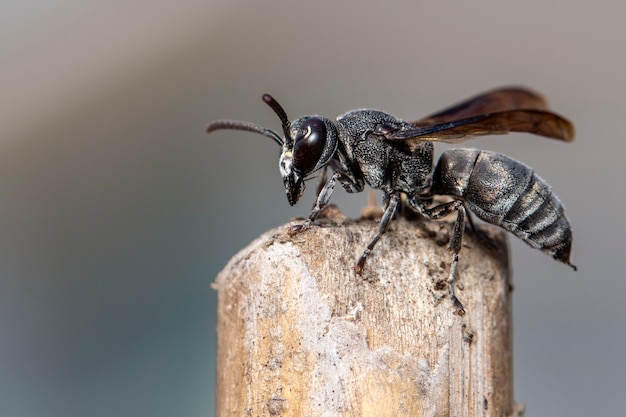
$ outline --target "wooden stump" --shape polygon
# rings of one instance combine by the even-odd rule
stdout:
[[[514,404],[512,391],[511,304],[507,248],[503,233],[493,228],[484,229],[498,249],[486,249],[469,230],[465,235],[460,260],[456,294],[465,307],[465,316],[457,316],[448,295],[447,281],[451,258],[447,245],[450,224],[396,219],[372,253],[361,276],[354,273],[353,266],[379,225],[375,220],[348,220],[337,211],[330,210],[331,215],[304,233],[292,237],[287,234],[288,226],[282,226],[264,234],[235,256],[218,276],[215,285],[218,292],[218,359],[217,416],[496,416],[521,415],[520,406]]]

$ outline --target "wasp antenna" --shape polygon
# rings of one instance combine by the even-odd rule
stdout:
[[[282,106],[269,94],[263,94],[262,98],[265,103],[271,107],[273,111],[274,111],[281,121],[283,131],[286,139],[288,140],[292,140],[289,130],[290,130],[290,123],[286,113]]]
[[[206,129],[207,133],[210,133],[216,130],[223,129],[242,130],[261,134],[272,139],[282,146],[284,141],[277,132],[263,127],[254,123],[235,120],[224,119],[222,120],[217,120],[209,123]]]

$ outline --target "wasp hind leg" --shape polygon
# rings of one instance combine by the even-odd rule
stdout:
[[[454,286],[458,273],[458,264],[459,256],[462,246],[462,241],[465,224],[466,211],[461,200],[454,200],[450,202],[441,204],[428,209],[415,204],[411,204],[421,212],[427,219],[438,220],[456,211],[457,215],[450,238],[448,247],[452,254],[452,259],[448,281],[450,297],[456,310],[454,314],[461,316],[466,314],[462,304],[455,295]]]

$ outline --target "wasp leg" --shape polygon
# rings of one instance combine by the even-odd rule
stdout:
[[[399,194],[396,193],[389,195],[385,211],[379,225],[379,229],[377,233],[367,246],[357,263],[354,269],[357,274],[360,274],[363,270],[367,258],[376,244],[387,230],[391,219],[392,219],[398,207],[400,200]]]
[[[324,185],[319,192],[316,202],[307,220],[300,224],[292,226],[288,231],[291,236],[304,231],[310,227],[317,217],[322,209],[326,206],[334,189],[336,181],[340,179],[342,175],[339,171],[333,173],[333,174]]]
[[[462,200],[453,200],[453,201],[436,206],[428,209],[418,206],[422,214],[427,218],[435,220],[440,219],[456,211],[457,215],[450,238],[449,247],[453,254],[448,281],[450,296],[456,308],[455,314],[462,316],[466,313],[460,301],[455,297],[454,286],[457,276],[459,254],[462,247],[462,239],[464,231],[464,226],[466,213]]]
[[[324,167],[322,171],[322,175],[320,177],[318,184],[317,191],[317,195],[319,196],[328,180],[327,169],[327,167]],[[316,205],[312,206],[315,207],[315,206]]]

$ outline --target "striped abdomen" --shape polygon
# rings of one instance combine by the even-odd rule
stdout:
[[[443,153],[434,172],[433,183],[433,193],[441,195],[457,196],[462,199],[467,207],[484,221],[497,225],[512,233],[530,245],[575,268],[570,262],[572,235],[571,228],[561,203],[546,182],[534,173],[532,169],[522,163],[501,154],[474,149],[452,149]]]

